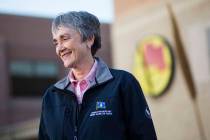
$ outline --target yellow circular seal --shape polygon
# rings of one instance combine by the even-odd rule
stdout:
[[[153,35],[145,37],[138,45],[134,56],[134,64],[133,73],[140,83],[143,90],[146,95],[155,96],[155,97],[161,95],[169,86],[173,76],[174,70],[174,58],[173,56],[171,47],[168,42],[165,38],[159,35]]]

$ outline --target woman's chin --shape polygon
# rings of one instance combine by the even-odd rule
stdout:
[[[70,64],[68,63],[63,62],[63,64],[65,68],[69,68]]]
[[[73,64],[72,66],[72,63],[65,62],[63,63],[65,68],[72,68]]]

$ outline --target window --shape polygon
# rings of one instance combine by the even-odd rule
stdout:
[[[12,86],[12,95],[15,96],[39,96],[43,95],[44,92],[48,86],[56,81],[58,76],[58,67],[55,63],[51,62],[45,62],[23,61],[14,61],[10,63],[11,82]]]

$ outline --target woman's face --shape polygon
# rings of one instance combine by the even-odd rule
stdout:
[[[91,50],[92,42],[88,41],[90,40],[83,41],[79,32],[72,28],[61,26],[59,26],[57,31],[53,33],[53,42],[56,48],[56,54],[60,57],[63,62],[64,66],[68,68],[76,68],[76,67],[84,62],[88,55],[91,55]]]

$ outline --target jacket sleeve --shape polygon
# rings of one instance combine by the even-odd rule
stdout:
[[[127,128],[128,132],[128,136],[130,140],[155,140],[157,139],[153,123],[152,119],[148,106],[141,88],[137,80],[135,79],[133,75],[129,74],[128,74],[123,81],[122,88],[122,93],[123,99],[122,99],[124,111],[125,121]]]
[[[40,140],[49,140],[49,136],[48,135],[45,127],[44,116],[44,101],[43,99],[42,108],[41,114],[39,127],[38,138]]]

